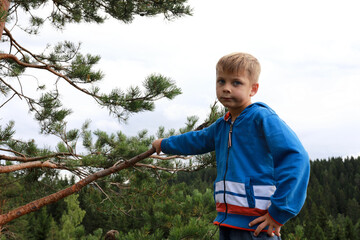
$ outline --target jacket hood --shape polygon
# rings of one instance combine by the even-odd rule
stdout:
[[[241,113],[238,118],[242,118],[243,117],[249,113],[256,110],[256,109],[260,108],[264,108],[268,109],[271,113],[275,113],[268,105],[262,102],[255,102],[246,107]],[[224,117],[225,122],[226,121],[229,121],[231,119],[231,115],[230,112],[227,112]]]

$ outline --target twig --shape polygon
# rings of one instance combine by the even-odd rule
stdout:
[[[16,94],[14,93],[11,97],[2,104],[0,105],[0,109],[1,108],[11,100]]]
[[[152,155],[148,158],[151,158],[163,160],[168,160],[180,158],[181,159],[189,159],[193,158],[191,156],[189,157],[178,155],[176,155],[164,157],[156,155]]]
[[[42,160],[48,158],[50,158],[62,156],[70,156],[83,157],[80,155],[75,155],[71,153],[57,153],[53,154],[44,156],[36,157],[29,157],[29,158],[25,156],[24,157],[14,156],[0,155],[0,160],[16,161],[23,162],[28,162]]]
[[[45,167],[46,168],[50,168],[63,169],[63,167],[59,165],[52,163],[49,161],[44,162],[38,161],[34,161],[36,162],[29,162],[15,165],[1,166],[0,167],[0,173],[7,173],[16,171],[24,169],[33,168],[41,168]]]
[[[15,151],[11,149],[8,149],[0,148],[0,151],[5,151],[13,153],[17,155],[19,155],[25,158],[26,158],[26,156],[19,152]]]
[[[156,170],[161,170],[169,172],[175,172],[184,171],[189,172],[193,170],[190,168],[173,168],[175,169],[170,168],[166,168],[153,165],[149,164],[146,164],[138,163],[133,166],[137,167],[141,167],[150,168]]]

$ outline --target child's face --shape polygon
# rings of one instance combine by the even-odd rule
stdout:
[[[248,105],[252,104],[251,103],[251,97],[255,95],[258,89],[258,83],[252,83],[249,78],[246,72],[243,71],[238,73],[217,72],[216,77],[216,92],[218,100],[229,110],[234,120]]]

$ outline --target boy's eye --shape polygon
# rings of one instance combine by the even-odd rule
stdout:
[[[232,84],[235,86],[236,86],[243,84],[239,81],[234,81]]]
[[[218,79],[217,82],[217,83],[222,84],[226,83],[224,82],[226,81],[222,79]]]

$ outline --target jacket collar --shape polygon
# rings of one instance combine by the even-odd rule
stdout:
[[[243,115],[252,110],[254,106],[260,107],[264,107],[270,109],[267,105],[261,102],[255,102],[257,103],[253,103],[246,107],[243,111],[238,118],[245,116]],[[231,115],[230,112],[227,112],[224,117],[225,122],[226,121],[228,121],[231,119]]]
[[[231,118],[231,116],[230,112],[227,112],[224,117],[224,120],[227,121]]]

